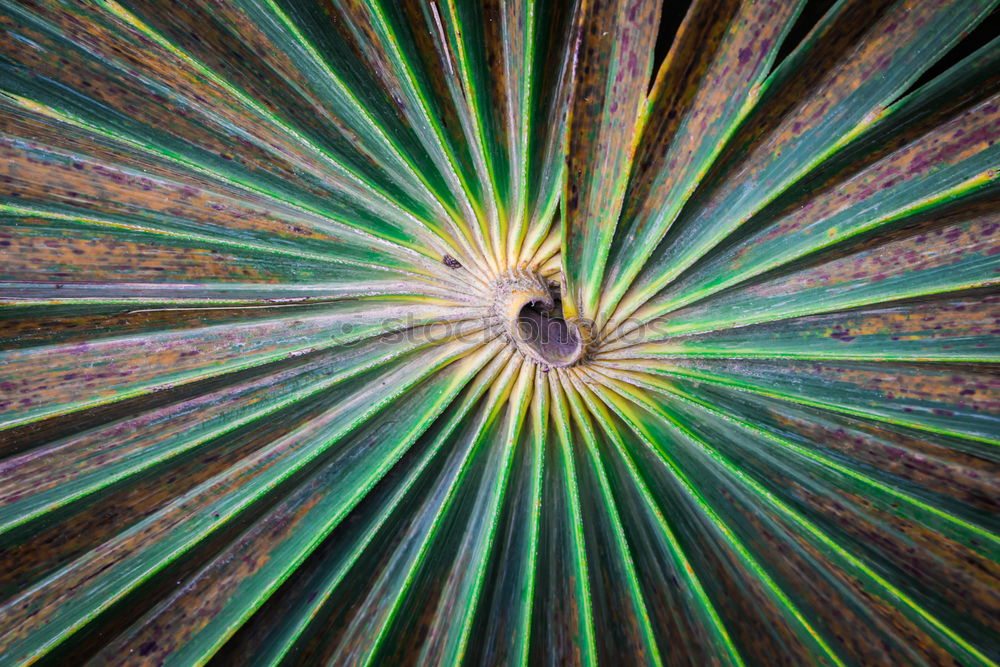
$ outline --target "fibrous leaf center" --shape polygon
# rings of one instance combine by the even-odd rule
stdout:
[[[515,270],[507,273],[496,282],[493,316],[503,331],[521,352],[545,368],[554,367],[567,367],[577,364],[585,356],[587,340],[583,329],[574,321],[565,319],[557,288],[550,287],[548,281],[533,272],[525,270]]]

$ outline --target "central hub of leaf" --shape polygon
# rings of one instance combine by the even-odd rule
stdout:
[[[557,287],[550,287],[547,281],[536,273],[525,270],[513,270],[500,278],[496,284],[495,302],[492,312],[495,321],[523,354],[545,368],[573,366],[582,359],[586,351],[586,340],[583,332],[576,322],[564,318]]]
[[[536,355],[551,366],[569,366],[576,362],[581,356],[583,345],[579,330],[573,323],[568,323],[563,317],[561,301],[556,300],[553,308],[545,311],[545,305],[532,302],[524,305],[519,313],[517,326],[521,343],[534,351]]]

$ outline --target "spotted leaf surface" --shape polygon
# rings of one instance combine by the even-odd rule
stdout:
[[[1000,114],[1000,37],[994,0],[226,0],[13,0],[0,4],[0,665],[997,665],[1000,660]]]

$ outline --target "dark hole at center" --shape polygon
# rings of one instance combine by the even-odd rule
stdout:
[[[536,350],[547,360],[555,363],[572,357],[579,346],[577,335],[563,317],[561,300],[556,299],[554,308],[546,311],[542,302],[530,302],[523,307],[519,314],[518,321],[519,330],[522,340]]]

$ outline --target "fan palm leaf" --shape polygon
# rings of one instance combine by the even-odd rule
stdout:
[[[653,0],[13,0],[0,9],[0,663],[121,664],[997,664],[1000,609],[1000,392],[997,323],[1000,316],[1000,38],[989,28],[995,0],[696,0],[679,8]]]

